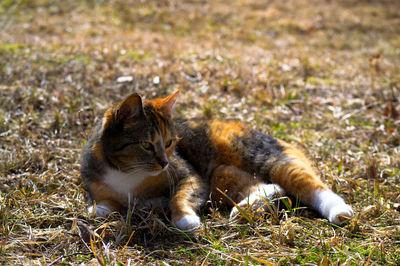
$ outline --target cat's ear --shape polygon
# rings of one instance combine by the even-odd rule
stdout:
[[[135,93],[130,95],[117,106],[117,109],[115,115],[116,115],[116,119],[121,120],[137,117],[143,114],[142,100],[140,96]]]
[[[161,111],[162,111],[167,114],[170,115],[172,111],[173,107],[180,92],[180,90],[178,90],[176,91],[167,97],[162,100]]]

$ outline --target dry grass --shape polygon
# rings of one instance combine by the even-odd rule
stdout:
[[[400,115],[400,1],[335,1],[299,0],[277,1],[269,0],[169,1],[96,1],[5,0],[0,2],[0,214],[0,264],[56,263],[77,264],[81,263],[118,264],[140,263],[155,264],[294,264],[298,263],[333,264],[373,264],[400,265]],[[132,215],[99,221],[86,212],[85,193],[80,186],[79,170],[79,153],[98,114],[110,103],[134,91],[149,97],[168,94],[178,88],[182,90],[176,115],[193,116],[198,115],[231,118],[247,123],[273,135],[296,143],[306,149],[323,179],[355,208],[357,218],[344,227],[333,226],[310,210],[297,207],[294,198],[290,207],[260,218],[252,217],[253,224],[227,223],[227,213],[208,205],[203,210],[204,225],[197,234],[187,235],[171,227],[166,214],[145,210],[135,210]],[[133,82],[118,83],[117,79],[122,76],[132,76]]]

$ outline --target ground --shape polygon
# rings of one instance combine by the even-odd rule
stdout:
[[[50,1],[5,0],[0,2],[0,166],[0,263],[5,264],[125,264],[134,263],[157,264],[304,264],[367,264],[400,265],[400,105],[400,1],[247,0],[137,1],[132,0]],[[185,234],[172,227],[168,215],[147,210],[135,210],[133,214],[102,221],[87,213],[87,195],[81,186],[79,173],[80,153],[94,124],[106,106],[135,91],[147,98],[167,95],[178,89],[182,91],[175,112],[175,116],[204,116],[230,119],[248,124],[274,136],[296,144],[306,152],[323,180],[353,206],[357,217],[342,227],[335,226],[292,199],[283,199],[287,208],[274,210],[260,218],[249,216],[249,223],[228,222],[228,213],[208,204],[202,212],[203,226],[196,234]]]

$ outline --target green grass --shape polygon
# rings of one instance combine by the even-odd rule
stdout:
[[[398,25],[400,5],[398,1],[242,1],[88,1],[10,0],[0,2],[0,171],[0,262],[4,264],[133,264],[277,264],[284,265],[299,264],[400,265],[400,147],[400,89],[400,29]],[[305,150],[323,180],[353,206],[357,217],[343,227],[334,226],[292,198],[280,203],[286,210],[272,207],[272,213],[261,217],[248,215],[251,223],[227,222],[228,213],[210,204],[202,210],[203,225],[197,233],[188,235],[170,226],[169,213],[156,213],[150,210],[134,210],[130,216],[117,216],[105,221],[95,219],[87,210],[87,194],[81,187],[79,174],[80,152],[98,116],[108,105],[132,92],[138,92],[145,97],[164,96],[178,89],[182,91],[175,112],[177,116],[205,116],[232,119],[248,124],[274,136],[295,143]],[[132,82],[117,83],[120,76],[132,76]],[[153,84],[154,77],[159,77],[161,83]]]

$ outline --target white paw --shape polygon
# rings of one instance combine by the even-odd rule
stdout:
[[[354,213],[350,205],[346,204],[340,196],[329,190],[325,190],[321,191],[316,191],[313,201],[313,207],[317,210],[332,223],[339,225],[344,223],[347,220],[353,217]]]
[[[275,196],[280,195],[286,194],[283,188],[276,184],[262,184],[254,191],[248,196],[237,204],[240,208],[246,210],[249,206],[254,212],[262,208],[266,211],[264,199],[271,199]],[[233,219],[239,215],[240,213],[237,207],[233,207],[233,208],[230,214],[230,219]]]
[[[194,214],[192,215],[186,215],[179,220],[174,223],[176,227],[184,231],[189,231],[194,229],[200,226],[201,224],[200,217]]]
[[[256,192],[261,197],[265,197],[271,199],[275,196],[278,195],[284,195],[285,193],[284,189],[280,186],[277,184],[263,184],[261,185],[260,185]]]
[[[230,218],[229,216],[230,220],[236,219],[234,218],[239,217],[240,213],[236,206],[234,207],[233,207],[230,213]],[[240,205],[238,206],[242,209],[245,209],[245,206],[240,206]]]
[[[106,217],[112,212],[109,208],[103,205],[96,205],[96,216],[105,218]],[[90,213],[93,213],[93,206],[90,206],[88,209],[89,214]]]
[[[332,208],[329,213],[328,220],[332,223],[337,224],[335,225],[340,225],[347,221],[349,219],[353,217],[354,217],[354,213],[351,207],[347,204],[339,204],[341,205],[337,205]]]

